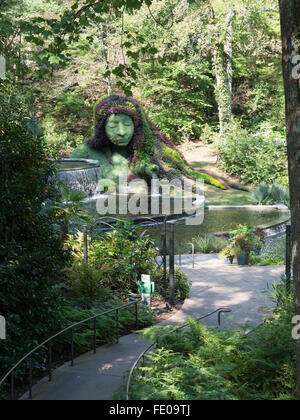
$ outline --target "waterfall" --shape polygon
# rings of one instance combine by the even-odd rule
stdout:
[[[91,166],[85,168],[64,170],[58,169],[58,179],[69,186],[73,190],[79,190],[84,192],[88,196],[92,196],[97,194],[99,174],[99,166]],[[63,161],[65,162],[68,160],[66,159]]]

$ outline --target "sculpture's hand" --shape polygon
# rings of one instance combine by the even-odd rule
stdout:
[[[157,178],[157,174],[159,170],[159,167],[156,165],[143,162],[137,162],[137,163],[132,169],[132,170],[137,176],[149,178]]]

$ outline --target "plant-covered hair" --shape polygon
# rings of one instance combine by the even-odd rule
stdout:
[[[141,107],[133,98],[129,98],[117,95],[113,95],[101,101],[95,108],[95,131],[94,138],[88,141],[89,146],[97,149],[111,145],[111,143],[106,134],[105,129],[106,122],[110,115],[115,114],[126,114],[132,118],[134,125],[134,134],[128,146],[130,161],[133,159],[134,151],[140,148],[144,140],[144,136],[143,123],[141,115]]]
[[[158,130],[152,122],[140,104],[133,97],[126,97],[116,94],[102,100],[95,108],[95,132],[94,137],[87,142],[90,147],[95,149],[106,148],[112,144],[106,135],[105,128],[106,122],[110,115],[115,114],[126,114],[132,118],[134,125],[134,134],[128,146],[129,157],[128,157],[132,170],[138,175],[136,168],[146,165],[146,166],[157,165],[159,169],[159,176],[169,178],[181,178],[183,175],[192,179],[201,179],[208,183],[220,188],[225,189],[229,184],[222,178],[216,178],[207,171],[199,171],[191,167],[186,161],[183,156],[170,139]]]

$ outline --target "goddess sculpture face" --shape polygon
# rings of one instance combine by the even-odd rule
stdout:
[[[122,147],[126,147],[130,142],[133,136],[134,132],[134,125],[133,121],[131,117],[125,114],[111,114],[108,118],[106,122],[105,128],[105,132],[110,142],[117,146]]]

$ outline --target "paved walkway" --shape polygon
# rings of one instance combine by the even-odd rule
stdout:
[[[190,298],[186,300],[181,310],[166,322],[170,323],[182,323],[188,316],[199,317],[223,306],[232,308],[231,321],[223,320],[223,326],[237,328],[237,324],[244,323],[248,321],[253,325],[260,324],[263,314],[262,306],[270,306],[270,302],[266,296],[261,293],[267,286],[279,280],[284,271],[284,267],[240,267],[236,265],[227,265],[218,259],[217,255],[195,255],[195,269],[192,268],[192,256],[186,254],[182,259],[182,269],[193,282]],[[124,382],[124,376],[137,358],[150,343],[134,333],[121,338],[119,344],[104,345],[98,349],[96,356],[91,352],[77,358],[72,368],[67,364],[53,371],[53,380],[50,384],[46,378],[33,387],[33,400],[112,400],[113,394]],[[216,318],[207,319],[204,323],[208,325],[216,325]],[[21,399],[26,399],[28,395],[24,395]]]
[[[192,282],[192,286],[190,298],[186,300],[181,310],[172,317],[168,322],[177,323],[183,322],[188,315],[197,318],[205,314],[213,311],[221,307],[228,307],[232,309],[232,313],[229,315],[230,321],[223,320],[222,326],[229,328],[238,328],[238,324],[244,324],[247,322],[254,327],[260,323],[265,312],[264,307],[270,307],[271,303],[268,297],[263,292],[267,290],[268,284],[271,288],[274,281],[278,282],[283,274],[285,270],[284,266],[267,266],[263,267],[253,266],[242,266],[226,264],[215,255],[197,255],[195,257],[195,269],[192,268],[192,256],[183,256],[181,269],[188,277]],[[217,316],[202,321],[207,325],[216,325]],[[178,258],[174,261],[178,264]],[[226,314],[224,318],[229,318]]]

